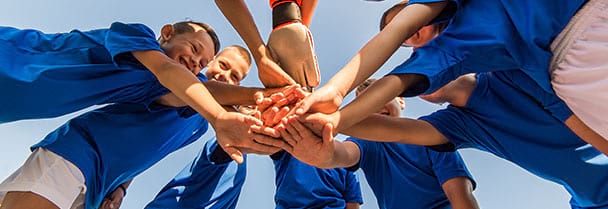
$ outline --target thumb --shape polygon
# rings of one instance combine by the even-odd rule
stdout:
[[[310,97],[305,97],[301,102],[297,104],[296,109],[296,114],[301,115],[302,115],[308,112],[309,109],[313,102],[311,101]]]
[[[233,160],[239,164],[243,163],[244,159],[243,155],[241,151],[234,147],[228,146],[229,147],[225,147],[224,150],[230,157]]]
[[[325,143],[329,143],[333,142],[333,125],[330,123],[326,123],[323,128],[323,142]]]
[[[253,116],[243,115],[242,115],[244,118],[244,122],[250,126],[252,125],[261,126],[263,125],[263,122],[259,119]],[[261,115],[260,116],[261,118]]]

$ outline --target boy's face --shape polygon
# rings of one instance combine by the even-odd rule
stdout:
[[[196,75],[213,59],[214,53],[214,45],[212,39],[202,27],[194,24],[190,24],[193,28],[195,32],[188,32],[180,34],[175,34],[173,31],[172,26],[165,26],[161,32],[162,36],[161,47],[167,56],[183,65]],[[171,27],[171,29],[165,29],[165,27]]]
[[[250,69],[250,65],[235,47],[230,47],[223,50],[207,65],[207,69],[205,74],[208,79],[226,83],[234,85],[239,85],[241,80],[246,76]]]

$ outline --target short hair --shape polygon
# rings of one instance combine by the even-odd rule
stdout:
[[[379,79],[373,78],[369,78],[363,82],[358,86],[357,86],[355,94],[358,95],[365,90],[371,85]]]
[[[387,18],[389,13],[393,12],[398,12],[400,11],[408,5],[409,1],[408,0],[404,0],[394,5],[385,11],[382,16],[380,20],[380,30],[384,29],[388,23],[387,22]],[[448,23],[449,22],[442,22],[434,24],[433,25],[436,32],[441,32],[447,27]]]
[[[225,48],[233,48],[237,50],[241,56],[245,59],[249,66],[250,65],[252,64],[252,60],[251,55],[247,49],[242,46],[238,45],[231,45]]]
[[[181,21],[183,22],[178,22],[173,24],[174,29],[176,34],[180,34],[185,33],[194,32],[194,28],[189,24],[192,24],[197,25],[203,28],[211,38],[213,42],[214,46],[214,52],[216,55],[219,51],[220,47],[220,42],[218,37],[216,33],[213,29],[212,27],[205,23],[200,22],[188,21]]]

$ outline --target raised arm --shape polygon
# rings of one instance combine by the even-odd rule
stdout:
[[[248,8],[244,0],[215,0],[216,4],[246,44],[254,57],[258,70],[258,75],[265,87],[279,87],[297,83],[293,79],[278,66],[271,55],[269,50],[264,43],[258,29]]]
[[[463,177],[457,177],[448,180],[442,184],[442,188],[444,192],[448,198],[453,209],[479,209],[478,204],[473,194],[472,195],[473,190],[473,186],[469,178]]]
[[[171,59],[159,51],[134,51],[133,54],[141,63],[155,75],[161,84],[167,88],[183,101],[203,116],[213,127],[216,132],[217,140],[220,145],[233,159],[239,163],[243,163],[243,154],[239,149],[246,148],[250,148],[262,153],[269,152],[277,148],[257,143],[253,134],[249,132],[249,127],[253,125],[262,125],[261,121],[251,116],[247,116],[242,114],[227,112],[214,98],[203,84],[188,70],[182,65]]]
[[[399,12],[395,18],[382,30],[366,44],[361,49],[341,70],[330,79],[326,85],[306,98],[297,111],[298,114],[305,114],[310,108],[311,111],[329,113],[336,111],[340,104],[336,104],[336,101],[341,102],[345,95],[379,69],[404,41],[439,14],[447,4],[446,2],[436,2],[438,3],[420,4],[415,4],[409,5]],[[409,85],[400,89],[400,94]],[[415,75],[410,75],[415,78]]]

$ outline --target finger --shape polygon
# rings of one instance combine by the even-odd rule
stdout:
[[[333,125],[331,123],[327,123],[323,128],[323,143],[333,143]]]
[[[281,133],[281,137],[292,147],[296,146],[297,145],[297,141],[284,129],[283,129],[279,131]]]
[[[314,137],[312,136],[319,137],[315,135],[314,135],[311,130],[306,127],[300,122],[297,120],[292,120],[294,121],[289,124],[294,127],[296,131],[298,131],[301,135],[303,137]]]
[[[280,139],[266,136],[264,135],[254,135],[254,139],[257,143],[268,146],[277,148],[281,148],[291,146],[286,142]]]
[[[224,150],[230,157],[232,159],[239,164],[243,163],[244,159],[242,152],[236,148],[231,146],[227,146],[222,148],[224,149]]]
[[[277,107],[273,107],[269,109],[263,115],[262,114],[263,118],[264,125],[269,126],[273,126],[272,122],[275,116],[279,111],[279,108]]]
[[[276,124],[280,122],[281,122],[281,120],[287,116],[290,111],[290,108],[288,107],[283,107],[277,112],[272,120],[272,124]]]
[[[263,139],[268,136],[259,135],[254,138],[253,138],[243,146],[243,147],[248,149],[257,154],[269,154],[274,153],[280,150],[282,148],[278,147],[264,144],[259,141],[265,141],[263,142],[272,143]]]
[[[266,135],[272,137],[280,137],[280,133],[276,130],[272,128],[266,126],[262,126],[252,125],[254,126],[250,126],[250,130],[252,133]]]
[[[289,133],[296,142],[300,142],[298,141],[302,140],[302,137],[298,131],[293,127],[293,123],[289,123],[286,125],[286,129],[287,133]]]
[[[253,125],[263,126],[263,122],[259,119],[256,118],[256,117],[245,115],[239,114],[242,116],[245,123],[250,126]]]
[[[261,105],[263,102],[265,97],[264,96],[263,92],[256,92],[254,95],[254,100],[256,104],[257,105]]]
[[[269,98],[273,101],[271,102],[276,103],[276,101],[278,101],[284,98],[285,98],[285,94],[281,92],[277,92],[279,93],[272,94]]]
[[[303,99],[301,102],[296,105],[296,114],[301,115],[307,113],[310,108],[310,107],[315,101],[310,97],[312,96],[308,96],[308,97]]]

